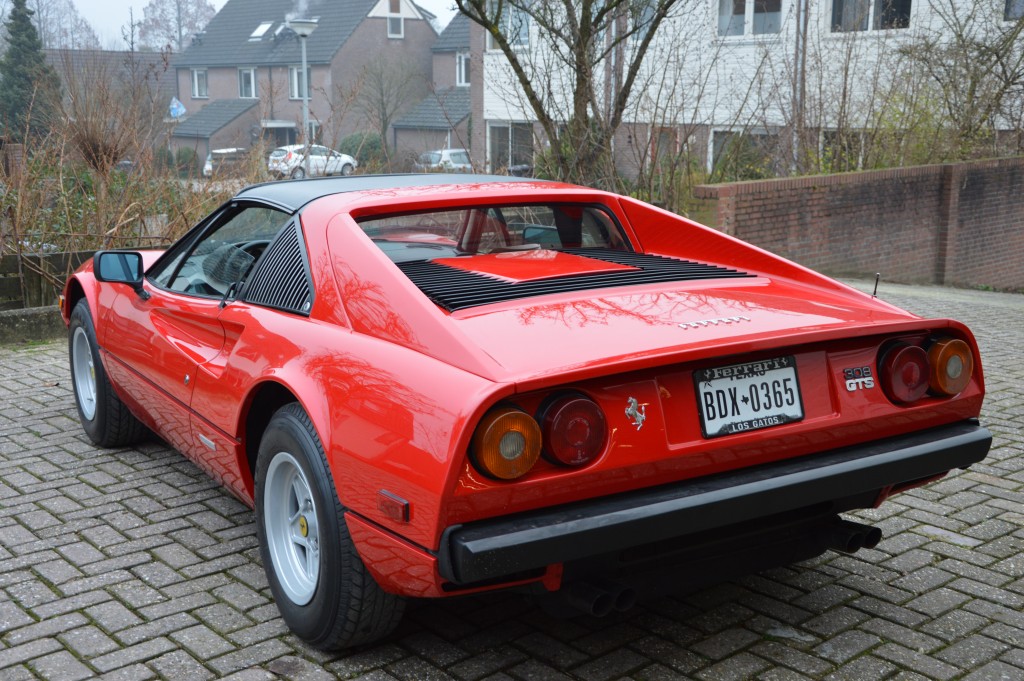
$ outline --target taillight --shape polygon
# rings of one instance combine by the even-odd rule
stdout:
[[[929,393],[941,397],[950,397],[958,394],[966,388],[973,377],[974,361],[970,346],[963,340],[946,337],[935,340],[925,348],[905,343],[894,344],[884,351],[879,360],[879,371],[882,389],[890,400],[899,404],[907,404],[917,401]]]
[[[503,406],[493,409],[484,416],[473,435],[470,450],[471,457],[476,467],[487,476],[504,480],[509,480],[524,476],[533,466],[541,454],[541,433],[537,422],[529,415],[515,407]]]
[[[921,347],[905,344],[892,346],[883,356],[880,365],[881,382],[883,390],[890,400],[897,403],[909,403],[921,399],[926,393],[929,386],[929,368],[928,355]]]
[[[557,397],[543,408],[539,419],[544,442],[543,453],[548,460],[564,466],[577,467],[590,463],[603,452],[607,439],[607,424],[602,409],[592,400],[579,394],[570,394]]]
[[[293,155],[291,151],[287,152],[283,160],[285,162],[289,162],[292,158]]]
[[[952,396],[960,393],[966,388],[973,374],[973,356],[967,343],[958,339],[947,338],[936,341],[928,350],[928,361],[930,365],[929,386],[934,393],[947,396]]]

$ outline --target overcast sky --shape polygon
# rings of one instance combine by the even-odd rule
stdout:
[[[133,8],[136,21],[143,19],[143,9],[150,0],[73,0],[79,12],[92,25],[104,47],[114,47],[121,39],[121,27],[128,23],[129,8]],[[455,3],[451,0],[416,0],[417,4],[438,16],[442,25],[446,25],[454,12],[451,8]],[[218,10],[225,4],[226,0],[211,0],[211,4]],[[280,0],[284,3],[292,5],[292,0]]]

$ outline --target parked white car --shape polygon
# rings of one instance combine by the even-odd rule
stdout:
[[[426,152],[420,155],[413,164],[413,172],[472,172],[473,170],[468,151],[464,149],[446,149]]]
[[[350,175],[358,166],[356,159],[349,155],[333,150],[321,145],[311,145],[310,149],[309,164],[309,176],[313,177],[329,175]],[[290,177],[298,179],[306,177],[306,166],[304,160],[304,145],[290,145],[275,149],[269,156],[268,169],[272,175],[279,177]]]
[[[207,157],[203,169],[203,176],[208,178],[212,177],[215,173],[220,174],[229,169],[234,168],[244,163],[248,149],[238,148],[225,148],[223,149],[215,149],[210,152]]]

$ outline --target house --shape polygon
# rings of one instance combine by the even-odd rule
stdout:
[[[726,0],[679,3],[655,33],[620,128],[612,141],[613,159],[620,174],[635,177],[668,160],[686,158],[710,171],[732,161],[752,175],[785,172],[810,160],[815,170],[829,172],[870,166],[886,143],[897,163],[902,161],[909,138],[904,133],[920,124],[934,125],[937,113],[949,116],[935,93],[965,95],[968,72],[947,70],[956,80],[941,86],[913,60],[927,37],[941,49],[955,40],[949,21],[927,0]],[[548,144],[504,55],[483,28],[473,22],[469,36],[474,73],[471,152],[491,172],[527,162]],[[506,3],[502,25],[517,27],[507,34],[535,89],[551,109],[571,110],[566,92],[573,78],[550,59],[551,46],[528,15],[530,4],[516,0]],[[964,18],[977,13],[969,29],[1009,34],[1024,15],[1022,0],[951,0],[943,5]],[[604,110],[622,77],[622,64],[637,48],[637,41],[624,40],[593,73],[603,84],[593,108]],[[998,116],[988,123],[995,139],[1021,128],[1024,106],[1019,99],[1006,109],[1016,112],[1016,119]],[[618,26],[632,26],[644,16],[624,13]],[[1024,38],[1016,36],[1016,50],[1024,49]],[[978,94],[991,90],[979,85]]]
[[[438,37],[432,48],[432,90],[404,116],[392,124],[393,146],[400,157],[414,158],[423,152],[437,149],[468,148],[470,143],[470,84],[472,71],[470,53],[470,20],[464,15],[457,13]]]
[[[194,37],[191,45],[175,60],[178,98],[188,113],[177,122],[172,133],[172,147],[192,147],[201,158],[214,148],[248,147],[259,141],[269,148],[301,141],[303,90],[300,39],[287,25],[288,19],[316,19],[318,24],[306,40],[306,54],[310,123],[314,139],[333,148],[347,134],[372,128],[359,104],[359,93],[372,85],[371,71],[392,68],[412,69],[417,76],[408,80],[416,99],[426,93],[431,66],[431,47],[438,36],[431,23],[433,16],[410,0],[307,0],[303,17],[296,16],[291,3],[274,0],[229,0],[202,32]]]

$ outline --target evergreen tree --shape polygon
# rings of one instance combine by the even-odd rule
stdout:
[[[26,0],[12,0],[10,12],[5,23],[7,43],[7,48],[0,62],[0,122],[10,139],[24,141],[25,136],[37,135],[45,132],[58,103],[60,81],[54,69],[46,63],[39,36],[31,20],[33,12],[27,9]]]

